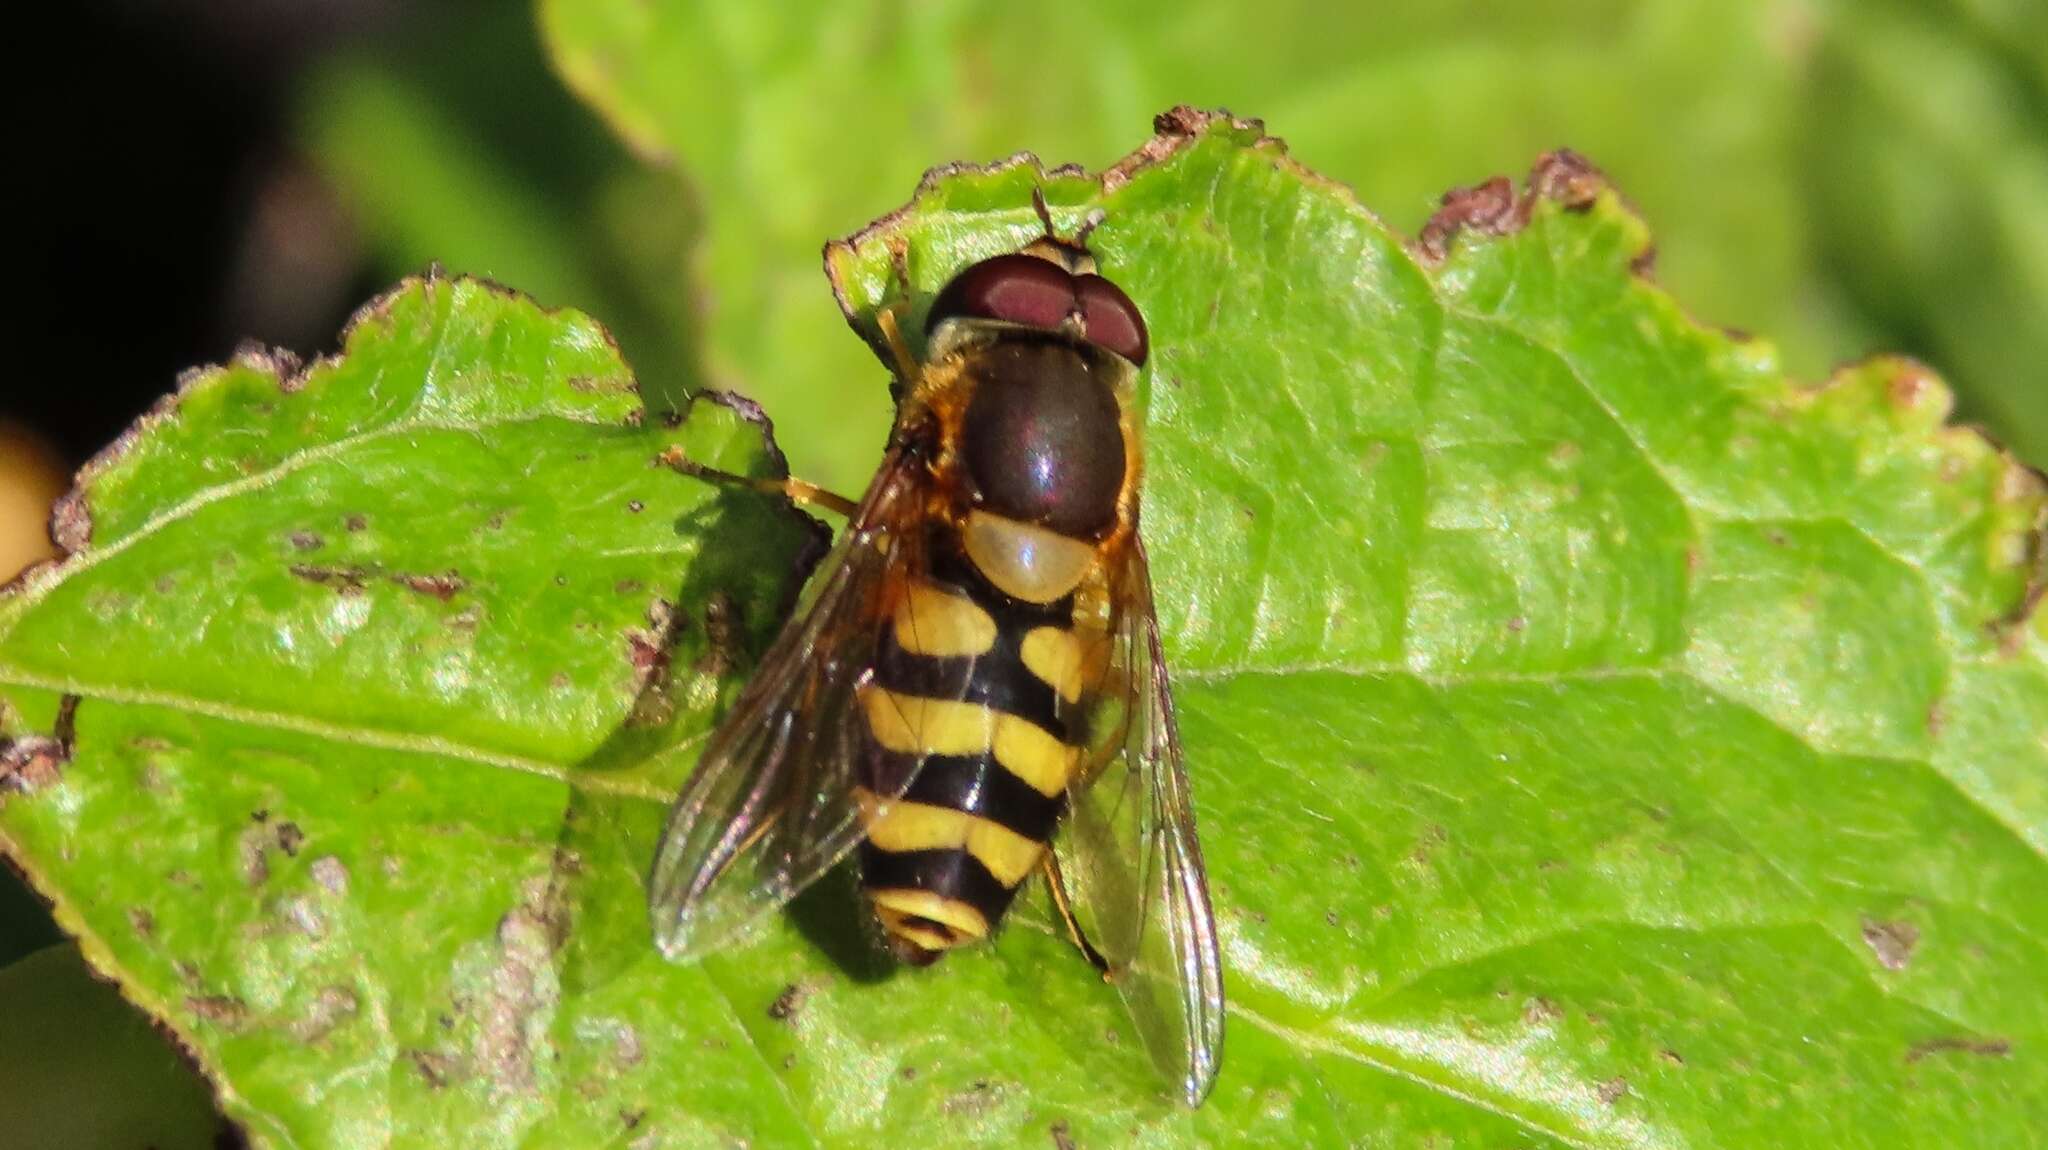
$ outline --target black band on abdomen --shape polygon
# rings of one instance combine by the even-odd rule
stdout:
[[[899,647],[891,628],[884,633],[875,661],[875,682],[902,695],[924,698],[959,699],[1024,719],[1063,741],[1068,737],[1054,689],[1031,673],[1022,663],[1016,647],[1021,640],[1012,633],[1000,633],[994,649],[981,656],[936,656],[912,654]]]
[[[865,841],[860,848],[860,866],[863,885],[870,889],[902,888],[926,891],[966,903],[981,913],[991,926],[998,922],[1017,891],[1004,885],[974,856],[962,849],[948,849],[890,852]]]
[[[902,799],[969,813],[1003,826],[1026,838],[1041,842],[1048,841],[1066,805],[1066,795],[1046,796],[987,756],[936,755],[927,757]]]

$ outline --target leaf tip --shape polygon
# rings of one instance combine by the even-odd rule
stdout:
[[[735,418],[755,428],[760,438],[763,455],[771,478],[784,478],[790,474],[787,459],[778,442],[773,421],[759,403],[751,398],[735,392],[715,389],[706,389],[693,392],[691,402],[703,401],[731,412]]]

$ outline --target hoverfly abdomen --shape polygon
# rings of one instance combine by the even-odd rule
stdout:
[[[927,965],[948,949],[992,934],[1022,883],[1040,868],[1082,758],[1075,705],[1081,695],[1070,597],[1045,605],[1017,602],[978,576],[957,548],[935,539],[933,579],[911,585],[899,602],[862,695],[870,754],[869,776],[884,793],[906,772],[915,771],[897,801],[865,803],[866,837],[859,854],[861,883],[894,952],[908,963]],[[957,682],[965,685],[958,699],[933,697]]]

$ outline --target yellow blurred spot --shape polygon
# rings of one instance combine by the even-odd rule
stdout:
[[[29,564],[57,554],[47,532],[52,503],[66,490],[65,473],[57,454],[25,428],[10,424],[0,424],[0,582],[5,582]]]

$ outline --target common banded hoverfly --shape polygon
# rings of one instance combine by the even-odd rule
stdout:
[[[784,903],[851,853],[881,937],[901,961],[920,966],[992,934],[1023,883],[1041,873],[1076,945],[1119,990],[1147,1046],[1190,1106],[1203,1101],[1217,1073],[1224,1019],[1218,947],[1139,528],[1142,420],[1136,383],[1149,349],[1146,322],[1128,295],[1098,273],[1084,233],[1063,241],[1038,197],[1044,235],[1021,249],[967,266],[933,298],[921,356],[912,352],[890,310],[877,317],[894,361],[898,410],[882,464],[858,504],[791,480],[763,483],[803,501],[838,507],[850,521],[824,568],[708,743],[672,809],[650,877],[650,906],[659,949],[679,961],[723,947],[748,921]],[[678,469],[730,480],[678,457]]]

